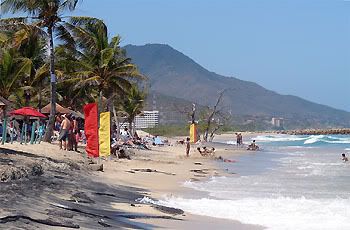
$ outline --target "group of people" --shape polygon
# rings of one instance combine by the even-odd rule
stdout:
[[[200,147],[197,147],[198,152],[202,155],[200,156],[214,156],[215,154],[215,148],[213,147],[209,149],[205,146],[202,148],[202,151]]]
[[[255,151],[259,150],[259,147],[256,143],[254,139],[251,144],[248,146],[247,150],[250,150]]]
[[[36,123],[34,127],[34,140],[37,141],[41,140],[44,134],[45,128],[45,124],[43,121],[31,120],[27,119],[27,120],[12,118],[9,122],[9,123],[6,127],[6,131],[4,132],[6,136],[6,140],[9,141],[11,140],[16,141],[20,141],[26,139],[26,140],[30,140],[32,135],[33,124]],[[4,128],[2,123],[0,123],[0,134],[1,138],[3,138],[2,136]],[[26,128],[25,130],[23,126],[26,124]]]
[[[119,138],[117,134],[117,130],[115,126],[113,126],[113,131],[111,140],[112,146],[112,148],[118,148],[116,147],[123,148],[121,147],[133,148],[149,150],[151,145],[155,145],[155,140],[158,136],[152,137],[147,135],[147,136],[143,138],[139,137],[136,130],[132,136],[131,133],[126,127],[120,131],[119,136]]]
[[[82,135],[79,129],[78,120],[74,115],[66,114],[62,114],[64,115],[59,115],[56,117],[55,126],[55,131],[58,131],[59,133],[58,139],[59,143],[59,148],[64,150],[71,151],[78,151],[78,143],[82,137]]]
[[[243,137],[241,133],[235,133],[236,137],[236,143],[237,147],[242,147],[243,145]]]

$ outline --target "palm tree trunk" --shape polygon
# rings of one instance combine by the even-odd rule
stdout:
[[[129,118],[129,128],[130,136],[133,137],[134,136],[133,127],[133,119],[131,118]]]
[[[116,131],[116,139],[119,140],[120,134],[120,130],[119,123],[116,111],[114,104],[113,102],[112,107],[113,112],[116,128],[117,129],[112,131]]]
[[[46,142],[51,142],[51,137],[53,133],[56,111],[56,81],[54,61],[54,57],[53,36],[53,30],[52,26],[48,27],[49,41],[49,46],[50,66],[50,79],[51,99],[50,97],[51,108],[49,117],[49,121],[47,126],[44,138],[45,143]]]
[[[38,106],[39,112],[41,112],[42,106],[42,82],[40,82],[39,85],[38,89],[39,87],[38,94]]]

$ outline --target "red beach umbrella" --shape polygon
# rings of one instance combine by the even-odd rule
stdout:
[[[43,114],[39,112],[35,109],[31,107],[23,107],[23,108],[15,110],[9,113],[12,115],[18,115],[25,116],[36,117],[45,118],[47,117]]]

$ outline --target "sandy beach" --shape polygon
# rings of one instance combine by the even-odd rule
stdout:
[[[219,227],[223,229],[262,229],[262,227],[242,224],[238,222],[189,214],[178,209],[156,205],[139,203],[135,200],[145,197],[157,200],[165,196],[194,194],[192,190],[181,185],[186,181],[195,181],[206,180],[213,176],[231,176],[217,166],[218,162],[211,158],[201,156],[196,150],[196,146],[192,146],[189,158],[185,157],[185,146],[180,144],[173,144],[169,146],[156,146],[149,150],[142,150],[132,149],[131,160],[113,158],[93,160],[87,158],[84,154],[59,150],[57,145],[53,144],[42,143],[38,145],[4,144],[0,150],[2,155],[1,184],[0,228],[14,227],[28,229],[41,229],[56,228],[61,225],[67,228],[100,229],[107,227],[137,229],[211,229]],[[235,155],[245,154],[245,150],[240,149],[227,145],[209,143],[205,146],[215,146],[217,156],[234,158]],[[196,191],[196,196],[209,196]],[[102,163],[104,172],[97,171]],[[22,176],[18,171],[25,172]],[[176,143],[174,138],[170,143]],[[228,138],[223,135],[219,138]]]

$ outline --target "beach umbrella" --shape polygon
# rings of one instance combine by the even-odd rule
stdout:
[[[23,107],[23,108],[15,110],[9,113],[12,115],[18,115],[28,117],[34,117],[45,118],[47,117],[43,114],[39,112],[35,109],[31,107]]]

